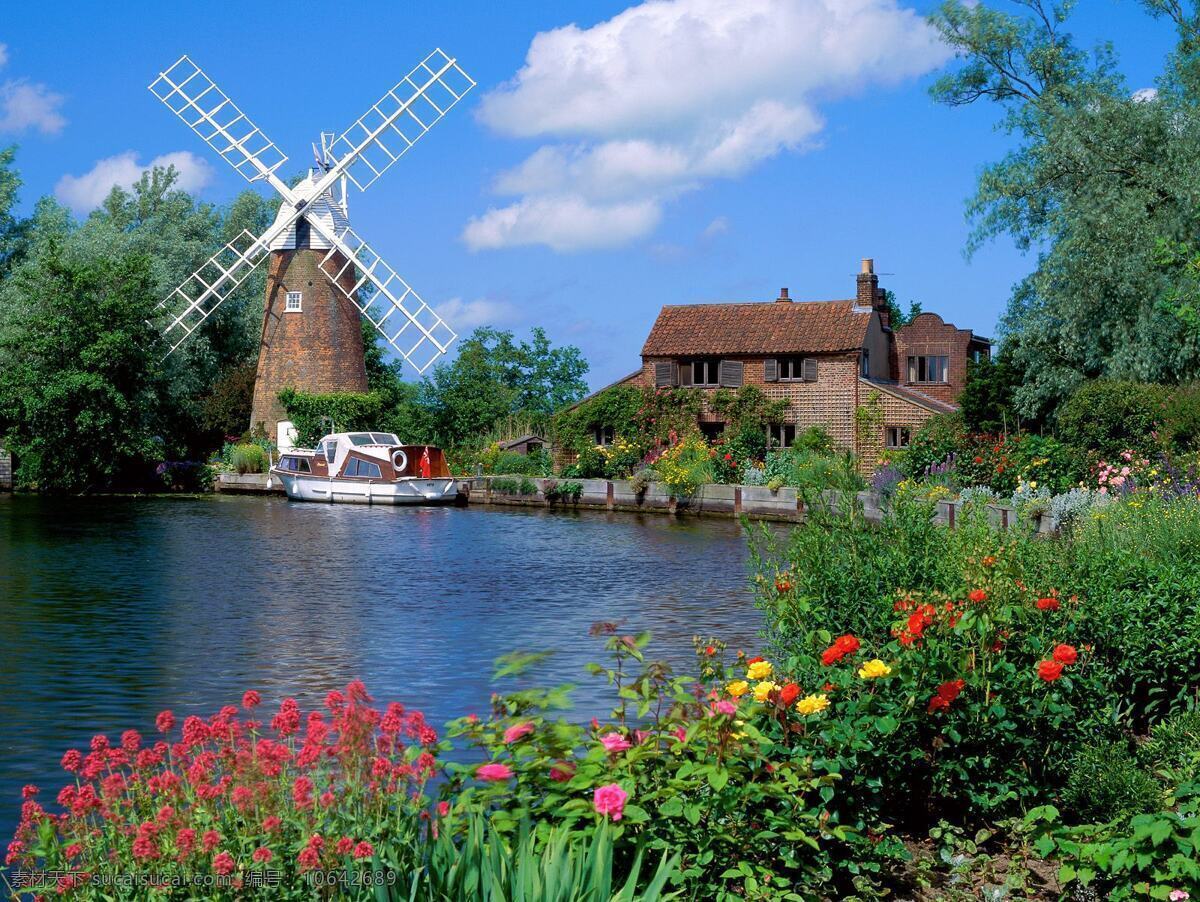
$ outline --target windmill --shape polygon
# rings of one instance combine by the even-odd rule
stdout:
[[[270,260],[250,427],[263,424],[273,441],[284,412],[276,396],[286,386],[309,392],[366,392],[361,319],[367,319],[397,353],[422,374],[457,337],[431,307],[350,227],[347,214],[346,181],[364,192],[476,84],[453,60],[439,49],[430,54],[341,134],[321,133],[320,149],[314,144],[315,167],[292,188],[276,173],[288,158],[186,54],[151,82],[149,89],[244,178],[268,183],[283,198],[276,220],[258,237],[246,230],[218,251],[159,304],[160,326],[172,353],[185,343],[266,258]]]

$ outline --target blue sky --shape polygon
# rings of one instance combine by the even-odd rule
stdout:
[[[56,193],[83,214],[105,187],[160,157],[180,161],[201,197],[223,203],[246,185],[145,89],[159,71],[187,52],[290,157],[285,173],[307,166],[318,131],[341,131],[435,46],[455,56],[480,85],[367,193],[350,198],[353,226],[463,334],[479,323],[522,331],[543,324],[555,342],[579,344],[591,363],[594,388],[635,369],[645,335],[662,303],[773,299],[782,285],[798,300],[851,297],[860,257],[873,256],[884,286],[986,336],[993,333],[1012,285],[1034,265],[1005,242],[990,244],[966,261],[964,206],[980,168],[1006,149],[994,108],[945,109],[928,99],[927,86],[946,63],[919,20],[933,4],[862,0],[658,0],[652,3],[293,3],[179,5],[75,2],[64,8],[12,3],[0,25],[0,143],[18,143],[25,210],[42,194]],[[1151,85],[1174,38],[1169,24],[1151,20],[1134,0],[1082,0],[1070,25],[1083,44],[1114,38],[1131,90]]]

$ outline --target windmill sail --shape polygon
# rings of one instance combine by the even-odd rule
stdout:
[[[157,97],[249,182],[270,176],[288,159],[278,148],[188,56],[184,55],[150,84],[149,89]]]
[[[476,84],[450,57],[438,48],[391,89],[352,125],[332,142],[329,149],[333,159],[344,168],[344,174],[361,190],[365,190],[402,156]]]

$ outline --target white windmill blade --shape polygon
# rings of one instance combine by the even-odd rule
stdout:
[[[215,254],[157,305],[156,311],[160,311],[160,323],[163,335],[171,345],[167,357],[189,338],[192,334],[250,275],[267,254],[268,243],[244,229],[239,235]]]
[[[438,357],[444,354],[457,336],[433,309],[364,241],[350,227],[331,235],[314,222],[333,246],[323,259],[321,269],[341,294],[351,300],[363,315],[398,353],[420,373],[424,373]]]
[[[361,190],[365,190],[389,168],[476,84],[458,65],[439,48],[430,54],[330,145],[331,156],[338,162],[334,169],[349,178]]]
[[[274,173],[288,158],[188,56],[184,55],[149,85],[149,89],[157,97],[249,182],[265,179],[278,188],[283,184]]]

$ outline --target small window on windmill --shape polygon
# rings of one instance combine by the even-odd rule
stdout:
[[[285,312],[302,312],[302,292],[287,292],[286,297]]]

